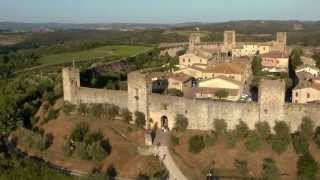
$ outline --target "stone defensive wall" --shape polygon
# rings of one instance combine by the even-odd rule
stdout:
[[[320,104],[306,104],[308,105],[285,104],[283,108],[284,114],[281,115],[276,113],[268,116],[269,120],[262,119],[260,112],[260,103],[223,102],[219,101],[205,100],[189,99],[181,97],[167,96],[156,94],[152,94],[150,97],[150,117],[152,121],[158,124],[161,124],[161,118],[164,116],[168,118],[168,124],[170,128],[174,127],[176,114],[181,114],[188,118],[189,124],[188,129],[201,130],[211,130],[215,128],[213,124],[215,119],[224,119],[228,125],[228,129],[234,129],[239,122],[242,121],[246,123],[250,129],[254,129],[257,122],[262,121],[267,121],[272,128],[276,121],[285,121],[289,126],[292,132],[298,130],[303,118],[308,117],[314,121],[315,126],[320,126]]]
[[[292,132],[293,131],[299,128],[300,125],[303,117],[307,117],[311,118],[314,122],[315,126],[319,126],[320,128],[320,104],[288,104],[290,103],[284,105],[286,106],[284,107],[285,111],[284,118],[283,120],[288,123],[288,124],[291,128]]]
[[[320,104],[290,104],[284,102],[284,96],[285,86],[284,81],[278,80],[262,80],[259,89],[259,102],[245,103],[194,99],[156,94],[152,93],[151,80],[156,74],[141,72],[133,72],[128,74],[128,91],[123,91],[99,89],[88,88],[80,86],[79,69],[67,68],[63,69],[64,100],[73,104],[81,104],[79,103],[89,104],[108,103],[116,105],[122,108],[128,108],[132,113],[139,111],[145,114],[147,121],[147,126],[151,127],[157,124],[159,128],[163,124],[162,120],[165,118],[170,129],[174,127],[176,114],[184,115],[188,120],[189,124],[188,129],[201,130],[213,130],[214,119],[224,119],[228,125],[228,129],[234,129],[240,120],[246,123],[250,129],[254,129],[256,123],[260,121],[267,121],[271,127],[278,121],[285,121],[290,127],[292,132],[296,131],[300,125],[303,117],[307,117],[311,118],[316,126],[320,126]]]
[[[257,103],[245,103],[225,102],[221,102],[209,100],[187,99],[187,98],[171,96],[165,96],[157,94],[152,94],[150,97],[150,118],[159,125],[161,122],[161,117],[165,116],[168,120],[168,124],[170,128],[174,127],[175,119],[176,115],[179,114],[183,115],[188,118],[189,124],[188,129],[203,130],[211,130],[214,128],[213,123],[215,119],[224,119],[228,124],[228,129],[233,129],[237,125],[240,120],[244,120],[250,128],[254,128],[254,124],[258,121],[259,117],[259,107]]]
[[[118,106],[121,108],[127,108],[128,96],[127,91],[99,89],[89,88],[83,87],[79,87],[76,95],[78,99],[79,103],[89,104],[93,104],[106,103],[113,104]]]

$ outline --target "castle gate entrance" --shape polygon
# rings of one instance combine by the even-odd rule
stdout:
[[[168,120],[167,116],[162,116],[161,119],[161,130],[165,131],[168,130],[169,130],[168,121]]]

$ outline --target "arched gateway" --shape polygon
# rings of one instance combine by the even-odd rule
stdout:
[[[162,116],[161,119],[161,129],[164,129],[169,130],[168,121],[168,120],[167,116]]]

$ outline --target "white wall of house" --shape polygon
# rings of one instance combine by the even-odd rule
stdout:
[[[200,57],[194,54],[185,54],[179,57],[179,62],[180,68],[184,68],[192,66],[194,64],[208,64],[208,59]]]
[[[320,90],[315,89],[311,87],[306,87],[308,88],[298,89],[294,89],[292,93],[292,103],[298,103],[303,104],[314,101],[319,101],[320,99]]]
[[[305,72],[311,74],[315,77],[319,76],[320,74],[320,69],[308,67],[304,67],[295,71],[298,72]]]
[[[213,78],[215,79],[210,79],[202,81],[200,81],[198,86],[201,87],[216,88],[233,89],[240,89],[240,85],[223,79],[217,78]]]

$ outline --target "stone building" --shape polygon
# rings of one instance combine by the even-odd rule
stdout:
[[[298,74],[301,73],[306,73],[315,78],[320,76],[320,69],[314,66],[310,65],[304,65],[297,67],[298,68],[294,71]]]
[[[206,98],[215,99],[219,99],[219,97],[216,97],[216,93],[220,91],[223,91],[227,93],[227,96],[223,98],[224,100],[237,101],[239,100],[241,93],[242,95],[243,86],[240,81],[238,81],[234,79],[227,77],[221,76],[215,78],[199,81],[198,86],[195,90],[195,98],[201,99]]]
[[[171,74],[168,79],[168,89],[176,89],[182,92],[185,92],[185,90],[192,88],[192,83],[194,78],[193,77],[183,73],[178,73],[176,74]]]
[[[288,72],[289,64],[289,57],[286,53],[279,51],[272,51],[268,53],[261,55],[262,59],[261,63],[263,68],[262,70],[264,71],[273,72]]]
[[[225,31],[224,34],[224,48],[228,51],[232,50],[236,45],[236,32],[234,31]]]
[[[201,42],[200,34],[196,33],[190,35],[187,52],[183,55],[179,56],[179,68],[186,68],[191,66],[195,64],[218,64],[226,62],[238,57],[243,57],[247,56],[251,57],[257,54],[262,54],[260,55],[268,54],[273,51],[277,51],[286,54],[286,48],[287,38],[285,32],[278,32],[276,36],[278,37],[275,41],[265,42],[236,42],[236,31],[224,31],[224,42]]]
[[[292,103],[296,103],[301,104],[320,102],[320,69],[314,66],[306,65],[302,65],[295,70],[298,80],[298,84],[292,91]]]
[[[299,85],[293,89],[292,94],[292,102],[294,103],[298,103],[302,104],[316,102],[320,102],[320,83],[319,83],[315,81],[306,81],[303,83],[299,83]]]

